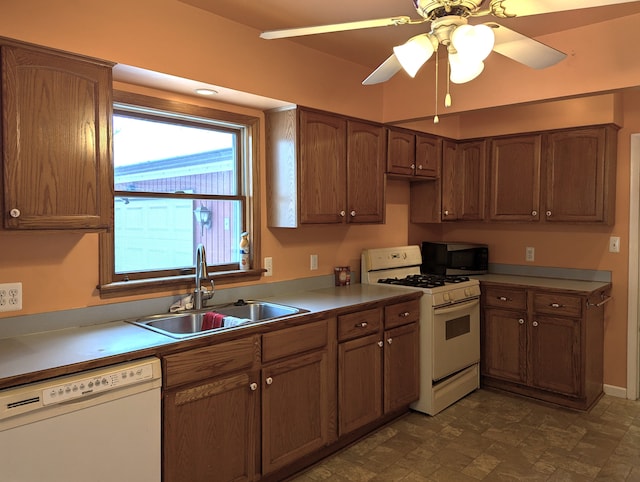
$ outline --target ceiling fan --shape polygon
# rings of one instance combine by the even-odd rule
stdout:
[[[377,84],[388,80],[403,69],[413,78],[419,69],[436,51],[436,63],[439,45],[446,47],[449,62],[450,80],[455,83],[467,82],[478,76],[484,68],[483,60],[493,51],[532,68],[541,69],[554,65],[565,58],[566,54],[535,40],[494,22],[479,23],[473,22],[476,18],[488,16],[499,18],[511,18],[627,3],[638,0],[415,0],[411,0],[420,18],[415,19],[405,16],[267,31],[259,36],[265,39],[276,39],[377,27],[411,25],[430,22],[431,31],[410,38],[405,44],[394,47],[391,55],[361,83],[365,85]]]

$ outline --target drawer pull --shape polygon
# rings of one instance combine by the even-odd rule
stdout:
[[[410,312],[404,312],[399,314],[400,317],[405,318],[410,316]]]
[[[504,296],[499,296],[498,295],[497,300],[506,302],[508,301],[512,301],[512,299]]]
[[[557,303],[551,303],[549,306],[553,308],[563,308],[564,306],[564,305]]]
[[[518,323],[521,325],[525,324],[524,323],[524,319],[523,318],[519,318],[521,319],[518,319]]]
[[[251,383],[249,387],[251,391],[256,391],[258,387],[257,383],[253,382],[254,383]]]
[[[369,325],[368,324],[367,322],[360,322],[362,323],[358,323],[354,326],[357,328],[365,328]]]

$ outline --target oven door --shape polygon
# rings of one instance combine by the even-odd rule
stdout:
[[[436,381],[474,364],[480,361],[480,341],[479,326],[480,322],[479,307],[479,298],[443,307],[433,309],[433,315],[433,341],[432,354],[433,380]]]

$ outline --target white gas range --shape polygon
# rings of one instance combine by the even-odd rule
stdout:
[[[366,284],[382,283],[401,289],[423,290],[420,305],[420,399],[412,405],[413,409],[433,416],[479,387],[480,336],[479,309],[480,288],[477,280],[459,276],[447,277],[436,275],[421,275],[420,270],[422,259],[419,245],[388,248],[369,249],[362,252],[361,263],[361,283]]]

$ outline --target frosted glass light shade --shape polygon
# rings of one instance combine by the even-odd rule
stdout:
[[[473,62],[459,56],[459,54],[449,54],[450,70],[451,68],[450,78],[451,82],[458,84],[466,83],[474,79],[482,73],[485,64],[481,61],[477,62]]]
[[[434,50],[432,43],[427,34],[421,34],[410,39],[404,44],[393,48],[395,55],[402,67],[411,77],[415,77],[416,73],[433,54]]]
[[[480,62],[487,58],[493,48],[495,40],[495,36],[493,30],[486,25],[479,25],[473,26],[467,24],[459,26],[455,29],[451,37],[451,42],[459,55],[463,58],[475,63]]]

